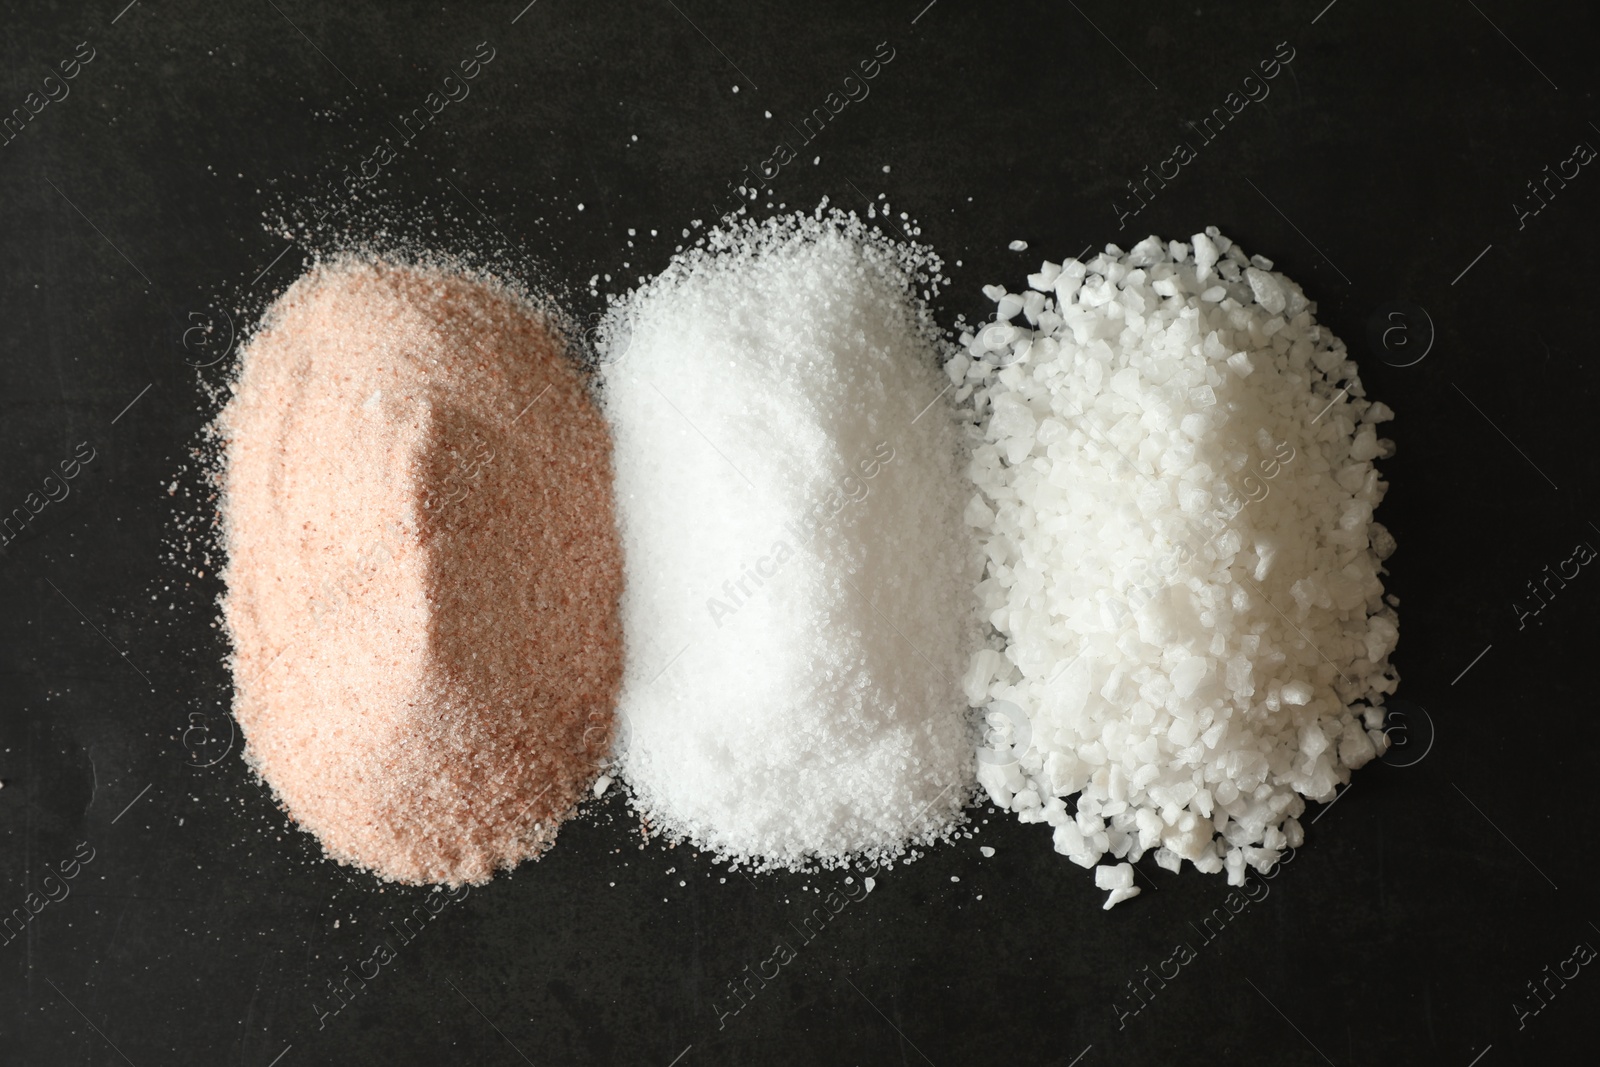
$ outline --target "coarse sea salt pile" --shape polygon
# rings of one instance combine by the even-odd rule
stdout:
[[[613,309],[605,345],[605,408],[614,432],[618,508],[628,576],[622,607],[629,658],[619,710],[621,772],[646,823],[665,835],[757,867],[837,864],[852,858],[890,858],[949,833],[974,790],[974,734],[959,680],[982,632],[972,591],[982,566],[973,531],[963,522],[962,433],[939,368],[946,355],[918,291],[932,292],[939,264],[925,251],[887,239],[851,215],[819,210],[713,231]]]
[[[967,349],[945,365],[963,400],[970,395],[985,436],[968,469],[977,489],[964,514],[983,539],[989,562],[978,592],[997,636],[973,657],[963,680],[968,700],[985,709],[993,730],[980,755],[979,778],[997,805],[1053,827],[1055,850],[1088,868],[1107,856],[1133,862],[1152,849],[1160,866],[1177,871],[1183,860],[1242,885],[1247,868],[1269,871],[1285,847],[1300,846],[1305,799],[1327,803],[1351,773],[1385,749],[1382,702],[1398,683],[1388,659],[1398,640],[1396,598],[1384,596],[1381,577],[1395,540],[1372,516],[1387,487],[1372,464],[1394,450],[1375,428],[1394,413],[1367,398],[1343,343],[1313,321],[1314,306],[1293,282],[1210,227],[1187,243],[1147,238],[1125,253],[1113,245],[1087,262],[1044,263],[1021,294],[987,286],[997,320],[963,336]],[[1110,906],[1139,892],[1127,862],[1095,871]]]
[[[496,284],[437,269],[346,259],[314,268],[277,299],[243,352],[239,377],[214,429],[223,441],[224,618],[233,644],[234,713],[246,739],[246,755],[296,822],[316,835],[331,857],[407,883],[477,883],[544,850],[593,781],[613,739],[613,706],[623,670],[619,606],[622,570],[613,513],[607,428],[546,314]]]

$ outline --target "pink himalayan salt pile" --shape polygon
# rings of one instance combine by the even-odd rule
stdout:
[[[228,556],[223,614],[233,641],[234,713],[247,740],[246,755],[295,820],[317,836],[330,856],[404,883],[478,883],[548,848],[609,750],[623,658],[618,606],[622,580],[607,429],[545,317],[499,287],[437,270],[344,260],[313,269],[277,300],[243,354],[241,376],[216,428],[225,442],[223,529]]]

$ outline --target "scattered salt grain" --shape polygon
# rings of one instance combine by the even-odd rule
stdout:
[[[763,866],[840,862],[847,857],[890,856],[948,834],[973,788],[973,742],[957,679],[978,635],[972,586],[981,565],[972,533],[962,522],[961,435],[938,367],[944,355],[918,290],[937,288],[937,263],[923,250],[889,240],[854,217],[821,210],[714,231],[614,309],[607,331],[606,411],[615,432],[619,511],[627,569],[623,614],[628,647],[619,753],[622,775],[649,826],[707,850]]]

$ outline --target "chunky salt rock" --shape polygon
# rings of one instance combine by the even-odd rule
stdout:
[[[963,676],[973,706],[1001,698],[1017,705],[1029,721],[1009,766],[982,766],[978,775],[997,804],[1052,826],[1055,849],[1086,868],[1108,855],[1131,863],[1154,848],[1158,864],[1241,877],[1274,864],[1279,847],[1299,845],[1306,801],[1330,801],[1352,771],[1384,749],[1382,702],[1399,681],[1388,659],[1399,639],[1395,603],[1383,597],[1384,562],[1395,550],[1394,538],[1372,516],[1387,487],[1372,463],[1394,452],[1374,428],[1394,412],[1368,399],[1343,343],[1318,324],[1303,291],[1262,256],[1250,257],[1212,226],[1186,243],[1152,238],[1061,265],[1050,300],[1022,304],[1026,321],[974,326],[991,370],[966,379],[981,440],[967,469],[983,500],[969,502],[963,516],[982,538],[988,566],[977,588],[985,615],[1006,641],[1003,660],[988,647]]]
[[[999,652],[989,649],[982,649],[974,657],[967,673],[963,678],[963,689],[970,704],[975,705],[982,702],[983,696],[988,690],[989,683],[1003,662],[1003,658]]]
[[[1285,309],[1287,300],[1283,287],[1274,276],[1266,271],[1251,267],[1246,270],[1245,274],[1256,302],[1268,312],[1275,315]]]
[[[1119,903],[1138,895],[1141,891],[1134,883],[1134,871],[1132,865],[1126,862],[1112,866],[1098,866],[1094,868],[1095,883],[1097,888],[1110,891],[1107,899],[1103,905],[1103,910],[1109,910]]]
[[[1211,277],[1212,269],[1216,263],[1220,254],[1216,245],[1206,233],[1196,233],[1192,238],[1195,271],[1197,281],[1203,282]]]
[[[1174,694],[1180,698],[1186,698],[1192,695],[1209,673],[1209,661],[1203,657],[1193,656],[1185,659],[1174,668],[1171,674],[1171,682]]]
[[[1060,265],[1045,260],[1042,264],[1039,272],[1028,276],[1029,287],[1043,293],[1050,293],[1061,273]]]

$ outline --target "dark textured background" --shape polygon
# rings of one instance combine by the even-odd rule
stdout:
[[[17,507],[83,441],[96,458],[0,557],[0,914],[19,906],[85,841],[95,858],[0,954],[0,1063],[9,1064],[683,1064],[1435,1064],[1580,1062],[1591,1057],[1600,977],[1588,966],[1517,1023],[1527,984],[1599,939],[1590,838],[1597,735],[1590,672],[1600,578],[1585,569],[1519,629],[1515,601],[1584,539],[1595,545],[1593,251],[1600,178],[1589,165],[1519,230],[1516,200],[1596,129],[1593,10],[1492,0],[1172,5],[722,4],[685,0],[520,4],[113,3],[5,5],[0,42],[0,112],[16,107],[84,40],[96,56],[0,153],[0,509]],[[1213,223],[1299,280],[1361,360],[1368,391],[1399,411],[1384,520],[1399,538],[1391,589],[1403,598],[1399,664],[1413,728],[1397,764],[1364,768],[1269,887],[1208,944],[1196,924],[1227,897],[1223,880],[1140,865],[1144,895],[1106,915],[1087,874],[1051,852],[1048,830],[977,810],[978,836],[886,873],[807,945],[790,928],[840,876],[732,876],[685,849],[644,848],[619,797],[566,828],[553,854],[454,903],[321,1030],[313,1002],[422,896],[322,863],[230,751],[213,573],[182,553],[182,517],[204,513],[189,455],[227,365],[229,317],[239,329],[342,229],[485,253],[563,286],[580,321],[603,306],[586,283],[659,270],[692,221],[884,40],[896,57],[772,185],[790,206],[888,195],[951,265],[944,316],[983,314],[982,283],[1018,286],[1039,261],[1151,232],[1180,238]],[[1121,232],[1112,200],[1285,40],[1295,60]],[[351,204],[327,194],[481,40],[497,50],[465,101],[453,104]],[[1387,366],[1366,342],[1368,318],[1395,301],[1424,307],[1438,336],[1420,364]],[[713,998],[783,937],[799,956],[720,1028]],[[1121,1028],[1114,1002],[1182,940],[1197,957]],[[1411,311],[1400,348],[1387,361],[1406,363],[1426,345],[1427,324]],[[328,212],[289,243],[279,225]]]

